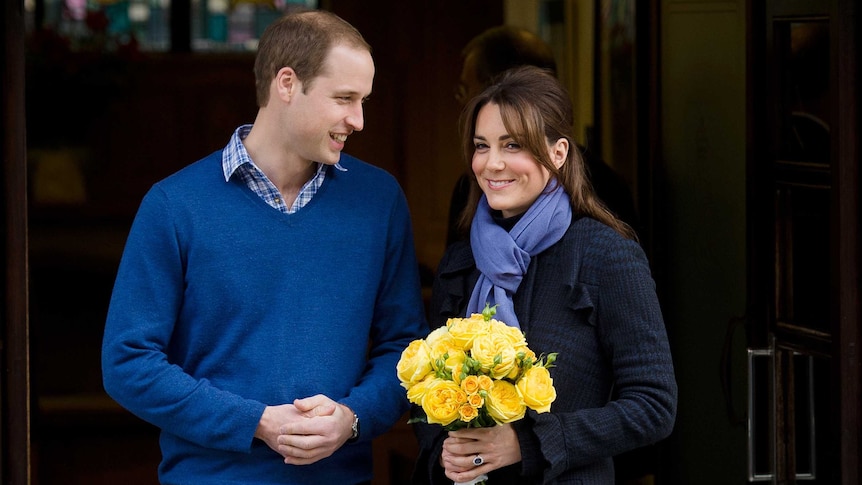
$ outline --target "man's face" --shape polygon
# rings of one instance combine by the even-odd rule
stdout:
[[[320,75],[304,86],[301,82],[291,102],[291,116],[287,128],[293,134],[288,141],[289,149],[305,160],[334,164],[338,162],[348,136],[364,128],[363,102],[370,95],[375,71],[372,57],[368,51],[342,45],[337,45],[330,50]]]

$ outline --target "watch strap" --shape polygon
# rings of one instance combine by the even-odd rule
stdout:
[[[348,442],[354,442],[358,440],[360,433],[360,421],[358,415],[354,414],[354,419],[352,425],[351,424],[352,436],[348,440]]]

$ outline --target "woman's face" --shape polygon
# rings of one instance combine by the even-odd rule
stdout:
[[[481,189],[486,196],[489,206],[493,209],[502,211],[503,217],[510,217],[524,213],[540,195],[545,188],[551,176],[549,171],[538,163],[532,154],[521,147],[506,130],[498,104],[485,104],[478,113],[473,136],[474,148],[472,160],[472,168]]]

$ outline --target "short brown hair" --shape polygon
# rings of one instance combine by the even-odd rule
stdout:
[[[351,24],[331,12],[319,10],[288,13],[276,20],[267,27],[260,39],[254,69],[257,103],[260,108],[268,104],[270,84],[280,69],[284,67],[291,67],[303,84],[303,90],[307,90],[313,80],[321,74],[327,55],[334,46],[341,45],[371,51],[371,47]]]

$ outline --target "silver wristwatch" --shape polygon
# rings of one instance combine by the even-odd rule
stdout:
[[[358,416],[354,412],[354,418],[353,422],[351,426],[352,434],[348,441],[349,442],[354,442],[358,440],[360,433],[360,421]]]

